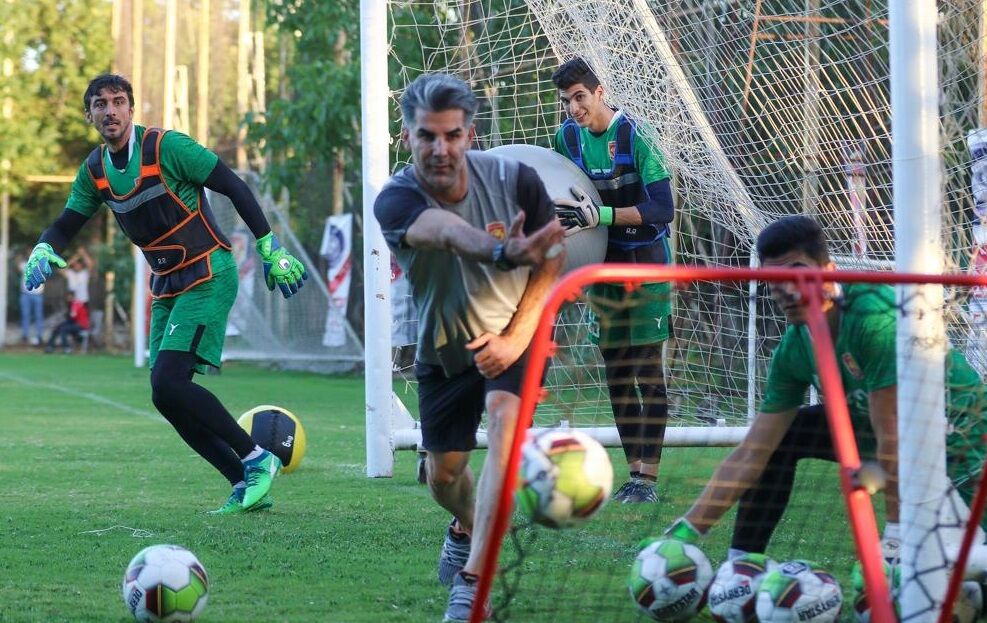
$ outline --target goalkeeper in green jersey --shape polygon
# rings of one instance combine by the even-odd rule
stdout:
[[[589,177],[599,192],[603,204],[598,206],[584,193],[573,187],[574,200],[556,200],[556,213],[569,235],[590,227],[607,227],[608,241],[605,262],[644,263],[671,263],[670,227],[674,214],[670,178],[661,153],[641,138],[638,123],[619,110],[606,105],[603,86],[583,59],[575,58],[562,65],[551,77],[569,118],[555,134],[554,149],[577,164]],[[667,397],[661,347],[670,335],[670,283],[647,283],[630,292],[619,284],[594,285],[588,294],[592,317],[591,333],[604,361],[611,406],[631,478],[614,493],[614,499],[624,503],[657,502],[655,488],[667,419]]]
[[[120,75],[104,74],[91,81],[83,97],[85,117],[104,139],[79,168],[64,211],[41,236],[24,269],[25,288],[38,289],[52,273],[53,267],[66,268],[60,253],[103,204],[107,204],[124,234],[142,251],[150,267],[152,304],[149,342],[152,402],[188,445],[227,478],[233,489],[226,503],[215,512],[225,514],[267,508],[273,503],[268,492],[281,464],[277,456],[257,446],[212,393],[191,381],[194,372],[203,372],[206,366],[220,366],[227,319],[238,290],[238,274],[228,241],[217,226],[205,198],[205,187],[228,196],[256,238],[269,290],[277,287],[286,298],[298,291],[307,275],[303,265],[280,245],[249,188],[215,154],[180,132],[138,126],[133,123],[134,102],[132,85]]]
[[[693,507],[669,529],[666,535],[692,542],[704,534],[739,500],[730,553],[731,558],[750,552],[763,553],[787,505],[792,490],[797,463],[804,458],[837,461],[823,405],[803,406],[803,400],[810,385],[820,389],[812,341],[804,321],[805,308],[793,283],[771,283],[771,295],[790,323],[771,359],[767,382],[757,416],[743,442],[721,463]],[[893,287],[885,285],[828,283],[825,309],[848,405],[861,456],[878,459],[888,478],[885,490],[886,518],[882,547],[886,560],[897,560],[899,540],[898,517],[896,386],[896,328],[899,311]],[[947,416],[950,426],[947,441],[947,470],[949,478],[967,503],[972,499],[985,456],[982,434],[987,433],[984,410],[987,405],[987,392],[978,374],[954,348],[947,353]],[[761,231],[756,245],[762,266],[834,269],[823,230],[814,220],[801,216],[782,218]]]

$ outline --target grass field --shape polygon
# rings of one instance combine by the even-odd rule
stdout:
[[[399,453],[394,479],[365,478],[363,378],[272,372],[245,365],[227,365],[220,376],[199,377],[236,415],[261,402],[285,405],[297,414],[306,426],[309,448],[300,468],[275,483],[276,504],[272,512],[217,518],[203,513],[220,505],[228,493],[225,481],[186,447],[150,404],[146,371],[134,369],[128,358],[0,353],[0,622],[124,622],[130,619],[120,597],[120,578],[132,555],[153,543],[176,543],[195,551],[210,575],[210,600],[201,621],[338,622],[441,621],[447,593],[435,580],[435,560],[448,517],[431,500],[426,489],[414,480],[415,454]],[[567,533],[521,529],[518,539],[527,544],[512,621],[637,621],[622,584],[640,538],[663,527],[686,509],[725,450],[672,448],[665,451],[659,492],[663,503],[651,508],[608,506],[587,527]],[[833,466],[812,464],[800,473],[799,490],[769,552],[779,559],[805,557],[826,564],[841,578],[846,593],[852,551]],[[704,547],[716,565],[724,558],[730,524],[716,528]]]

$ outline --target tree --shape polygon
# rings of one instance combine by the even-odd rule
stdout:
[[[11,239],[13,244],[27,244],[36,239],[40,229],[62,210],[68,189],[65,185],[27,184],[27,175],[73,173],[98,139],[94,130],[84,121],[82,96],[93,75],[109,70],[112,53],[110,42],[110,4],[102,0],[37,0],[0,3],[0,59],[10,59],[12,72],[0,72],[0,93],[9,107],[9,116],[0,113],[0,157],[11,160]]]
[[[266,17],[283,42],[289,42],[282,49],[283,85],[273,84],[269,107],[264,114],[248,116],[248,140],[259,146],[268,159],[264,179],[276,196],[285,187],[293,194],[293,216],[296,221],[307,223],[321,223],[331,209],[324,197],[335,196],[340,203],[345,172],[333,174],[348,165],[356,169],[360,161],[359,129],[360,97],[359,48],[359,1],[343,0],[336,2],[308,2],[293,0],[282,3],[269,3]],[[302,230],[307,245],[317,244],[322,229],[307,227]]]

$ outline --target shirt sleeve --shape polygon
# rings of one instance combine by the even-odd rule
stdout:
[[[640,134],[640,129],[635,135],[634,153],[635,165],[641,176],[642,182],[645,186],[670,178],[664,156],[660,150],[651,146]]]
[[[810,362],[806,361],[797,362],[794,357],[797,338],[795,333],[786,333],[781,342],[772,355],[765,391],[759,409],[762,413],[779,413],[802,406],[811,380],[798,377],[797,370],[811,370]]]
[[[202,186],[210,175],[219,159],[217,155],[188,136],[180,132],[171,130],[167,132],[161,140],[160,159],[163,173],[169,177]]]
[[[88,168],[85,161],[80,167],[72,184],[65,208],[78,213],[87,218],[91,217],[97,212],[103,201],[90,176]]]
[[[429,207],[424,197],[412,189],[389,187],[382,190],[376,199],[374,206],[374,213],[381,227],[384,238],[390,248],[395,251],[408,246],[405,241],[407,231],[417,219],[419,215]]]
[[[562,127],[560,127],[556,132],[553,141],[553,150],[571,160],[571,155],[565,144]]]
[[[864,377],[864,387],[870,392],[897,385],[896,358],[896,316],[877,294],[865,294],[871,304],[863,307],[858,318],[850,340],[852,353],[860,366]]]
[[[550,222],[550,218],[554,218],[554,203],[549,196],[542,180],[534,169],[522,163],[519,163],[517,195],[519,204],[524,211],[526,216],[523,229],[525,234],[531,234]]]

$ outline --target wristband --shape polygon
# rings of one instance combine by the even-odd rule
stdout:
[[[602,205],[599,206],[600,226],[610,226],[614,224],[615,212],[614,207]]]
[[[498,270],[506,271],[511,270],[517,267],[517,265],[507,257],[506,248],[506,243],[498,243],[494,248],[492,255],[492,262]]]

